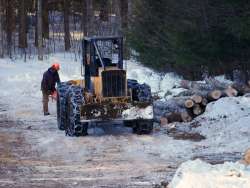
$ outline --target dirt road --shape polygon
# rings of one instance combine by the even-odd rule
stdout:
[[[103,125],[104,130],[98,127],[90,129],[90,135],[86,137],[71,138],[65,136],[64,132],[57,130],[56,117],[52,115],[48,118],[41,117],[41,119],[25,121],[14,120],[6,116],[4,108],[0,108],[0,187],[8,188],[9,187],[19,188],[40,187],[42,188],[51,187],[124,187],[154,187],[162,182],[170,181],[180,163],[198,156],[206,160],[214,159],[223,161],[228,155],[222,155],[216,158],[216,155],[208,156],[202,153],[203,146],[197,142],[179,140],[175,140],[168,136],[163,130],[157,131],[150,135],[136,135],[132,134],[130,129],[117,125]],[[233,160],[229,157],[225,160]],[[236,155],[232,154],[234,160]]]
[[[154,141],[154,136],[138,136],[131,134],[129,130],[123,131],[119,128],[110,132],[116,132],[115,136],[108,133],[101,133],[98,128],[94,130],[90,136],[82,138],[73,138],[65,137],[64,132],[58,131],[55,122],[45,122],[41,123],[33,122],[19,122],[1,119],[0,124],[0,187],[96,187],[153,187],[157,182],[166,181],[166,177],[173,174],[177,164],[172,164],[163,159],[160,154],[154,151],[150,152],[149,143],[151,145]]]

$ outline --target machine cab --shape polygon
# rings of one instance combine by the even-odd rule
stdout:
[[[127,96],[127,89],[126,72],[123,68],[123,37],[92,37],[90,38],[84,38],[83,43],[83,64],[85,68],[85,89],[97,97],[123,97]]]

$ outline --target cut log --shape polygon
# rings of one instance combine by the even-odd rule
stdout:
[[[211,101],[217,100],[222,96],[222,92],[219,90],[214,90],[210,92],[209,92],[207,96],[207,99]]]
[[[182,111],[181,116],[183,122],[189,122],[193,120],[191,119],[193,119],[191,115],[190,116],[188,112],[183,112]]]
[[[192,98],[191,99],[196,103],[197,103],[197,104],[202,102],[202,97],[198,95],[194,95],[190,97]]]
[[[211,86],[211,87],[215,89],[222,90],[226,89],[229,85],[229,84],[221,82],[220,81],[215,79],[216,78],[210,77],[209,78],[205,78],[206,85],[207,84]]]
[[[188,108],[192,108],[194,105],[194,101],[190,99],[187,99],[184,103],[185,107]]]
[[[181,113],[179,113],[173,112],[175,113],[170,113],[165,115],[165,118],[167,118],[168,123],[177,122],[182,122],[182,120]]]
[[[169,123],[167,118],[165,117],[161,117],[160,120],[160,125],[163,126],[168,124]]]
[[[181,92],[177,95],[174,97],[182,97],[195,95],[195,91],[193,90],[185,90],[187,91],[183,91]]]
[[[238,95],[238,91],[230,86],[228,88],[223,91],[222,96],[227,97],[236,97]]]
[[[194,115],[198,116],[199,115],[203,112],[202,108],[199,104],[195,104],[193,108],[193,111]]]
[[[205,107],[208,103],[208,100],[206,98],[202,98],[202,100],[201,105]]]
[[[214,89],[214,87],[208,84],[204,83],[202,83],[194,81],[182,80],[180,84],[181,87],[185,89],[196,90],[210,90]]]
[[[250,93],[250,87],[244,84],[238,83],[234,83],[233,85],[232,83],[232,88],[236,89],[238,91],[238,95],[241,96],[247,93]]]

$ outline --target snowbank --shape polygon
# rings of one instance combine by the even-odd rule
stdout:
[[[139,81],[139,83],[146,83],[150,85],[152,92],[157,93],[160,97],[164,97],[166,93],[170,92],[169,93],[169,95],[178,93],[184,90],[182,89],[175,89],[172,93],[172,91],[174,87],[179,85],[181,78],[175,74],[174,73],[170,73],[162,74],[157,73],[151,69],[150,69],[135,61],[131,60],[129,61],[125,61],[125,66],[127,66],[128,74],[128,78],[133,79],[135,79]]]
[[[227,162],[223,164],[211,165],[200,160],[193,161],[188,161],[182,164],[178,169],[171,183],[170,182],[169,188],[250,188],[250,166],[248,167],[242,164],[238,163],[233,163]]]
[[[215,102],[210,103],[207,105],[205,113],[200,116],[201,119],[203,117],[212,119],[213,118],[225,118],[233,116],[242,116],[246,115],[250,113],[250,98],[244,97],[225,97],[227,98],[222,98],[219,100]]]
[[[193,129],[208,138],[201,142],[204,146],[217,148],[215,152],[225,152],[232,151],[230,152],[244,151],[250,147],[250,98],[244,97],[226,97],[228,98],[223,98],[213,103],[209,103],[204,114],[194,120],[200,122],[201,126]],[[204,149],[205,151],[208,149]]]

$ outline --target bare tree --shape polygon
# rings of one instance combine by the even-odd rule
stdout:
[[[19,25],[19,47],[24,49],[27,48],[27,8],[26,1],[24,0],[19,0],[19,20],[20,18]]]
[[[101,21],[103,21],[107,22],[109,19],[109,1],[105,0],[100,0],[100,14],[99,16]]]
[[[120,0],[120,8],[121,22],[122,30],[125,31],[127,29],[128,25],[128,7],[129,9],[128,4],[128,0]]]
[[[120,0],[120,8],[121,24],[122,34],[123,36],[126,31],[127,31],[128,27],[129,5],[132,5],[130,4],[129,4],[129,0]],[[124,36],[125,41],[124,39],[124,58],[127,59],[130,57],[130,56],[129,52],[130,54],[129,48],[126,41],[126,39]]]
[[[3,26],[4,12],[4,5],[2,0],[0,0],[0,58],[3,58],[4,54],[4,42],[3,38],[4,32]]]
[[[93,4],[93,0],[83,0],[83,7],[84,5],[83,12],[83,28],[84,36],[89,36],[93,35],[93,23],[94,17]]]
[[[69,22],[70,6],[70,2],[68,0],[64,0],[64,39],[65,47],[65,51],[69,51],[71,47],[70,40],[70,33]]]
[[[42,26],[43,22],[42,21],[42,0],[38,0],[37,3],[37,34],[38,50],[38,58],[39,60],[43,60],[43,45]]]
[[[15,22],[14,7],[14,0],[10,0],[6,1],[6,30],[7,46],[7,52],[10,58],[12,57],[12,34],[15,26]]]
[[[42,20],[43,24],[42,26],[43,34],[43,38],[45,38],[49,39],[49,19],[48,4],[48,0],[42,0]]]

